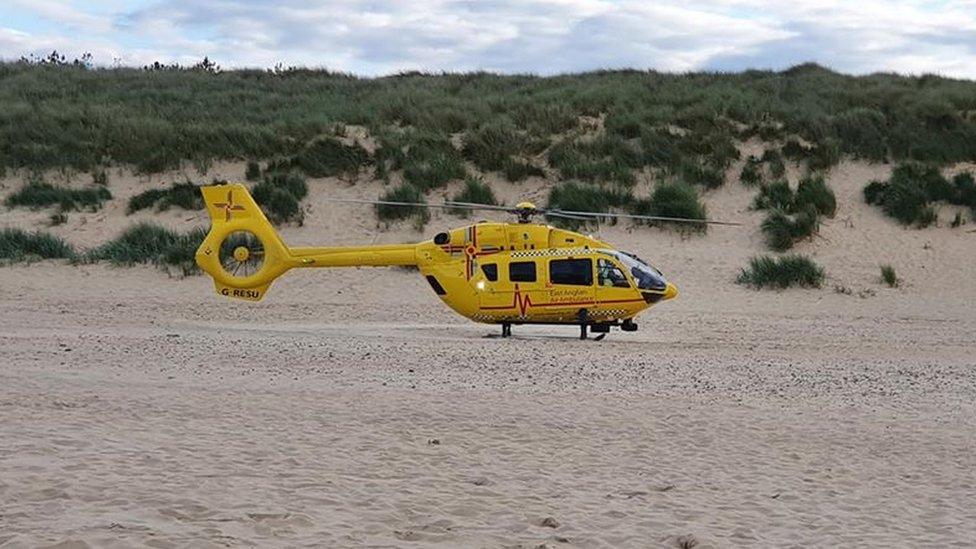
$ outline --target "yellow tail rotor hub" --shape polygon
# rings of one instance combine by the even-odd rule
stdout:
[[[243,262],[247,261],[250,256],[250,252],[248,248],[244,246],[239,246],[233,250],[233,255],[234,259],[239,262]]]

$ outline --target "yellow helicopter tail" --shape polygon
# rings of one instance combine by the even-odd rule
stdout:
[[[261,300],[275,278],[296,265],[296,260],[243,184],[227,184],[201,187],[206,208],[211,220],[211,229],[196,252],[195,257],[198,266],[213,278],[216,291],[219,295],[252,301]]]

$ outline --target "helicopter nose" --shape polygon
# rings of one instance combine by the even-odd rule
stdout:
[[[669,300],[675,298],[678,294],[678,290],[676,286],[667,282],[664,295],[664,300]]]

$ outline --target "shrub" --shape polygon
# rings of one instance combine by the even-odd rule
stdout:
[[[812,148],[806,146],[802,144],[797,140],[791,138],[786,141],[781,150],[783,156],[797,162],[804,160],[810,155]]]
[[[497,200],[490,186],[478,179],[471,177],[466,179],[464,188],[452,197],[450,201],[469,203],[491,205],[498,205]],[[460,208],[448,210],[452,213],[461,217],[467,218],[470,214],[470,210]]]
[[[823,171],[827,170],[835,165],[839,162],[841,152],[837,141],[830,139],[813,147],[807,160],[807,165],[810,170],[815,171]]]
[[[833,191],[826,183],[822,176],[807,176],[801,180],[796,191],[794,200],[797,208],[802,208],[808,205],[813,206],[818,214],[833,218],[836,212],[836,198]]]
[[[768,164],[771,176],[775,179],[780,179],[784,177],[785,173],[785,165],[783,156],[777,149],[766,149],[761,160],[766,164]]]
[[[512,156],[520,153],[525,142],[524,138],[513,125],[504,123],[493,123],[482,126],[475,130],[470,132],[464,137],[462,151],[464,156],[483,171],[498,171],[506,168]]]
[[[403,170],[404,179],[422,191],[444,186],[450,181],[464,178],[468,174],[461,155],[445,136],[419,131],[406,131],[408,132],[384,134],[380,139],[380,147],[376,153],[376,176],[387,180],[390,171]]]
[[[108,186],[108,178],[106,170],[103,168],[96,168],[92,173],[93,184],[103,186]]]
[[[750,187],[760,185],[763,181],[763,177],[760,162],[754,157],[750,156],[744,165],[739,178],[742,184]]]
[[[509,160],[506,164],[504,170],[504,174],[507,180],[513,182],[521,181],[529,177],[545,177],[545,172],[540,168],[534,165],[514,160]]]
[[[376,204],[376,210],[379,220],[388,221],[399,220],[414,217],[419,224],[424,224],[430,219],[428,208],[420,206],[401,206],[381,204]],[[426,204],[426,200],[422,192],[415,186],[408,184],[402,184],[383,194],[379,200],[384,201]]]
[[[881,278],[882,282],[893,288],[900,286],[900,281],[896,274],[894,268],[890,265],[882,265],[880,268],[881,274]]]
[[[599,213],[608,212],[611,208],[627,206],[634,202],[634,198],[630,191],[617,188],[599,186],[574,182],[568,182],[551,188],[548,198],[548,208],[569,211],[579,211]],[[549,221],[557,225],[572,228],[578,228],[585,223],[581,220],[576,220],[557,217],[546,217]]]
[[[753,204],[753,209],[780,209],[786,212],[791,212],[794,208],[794,194],[787,181],[781,180],[761,186],[759,192],[754,199]]]
[[[551,166],[559,171],[563,178],[576,179],[598,183],[610,182],[628,186],[636,181],[632,170],[643,166],[643,155],[635,146],[618,137],[604,137],[590,141],[563,141],[552,146],[548,152],[548,159]]]
[[[761,224],[761,229],[765,236],[766,242],[769,248],[775,251],[784,251],[791,248],[797,240],[813,235],[819,227],[817,212],[812,206],[808,207],[792,215],[779,208],[772,209]]]
[[[171,266],[179,267],[184,275],[200,272],[194,260],[195,252],[205,238],[207,230],[198,227],[186,233],[179,233],[151,223],[139,223],[126,230],[116,238],[88,252],[86,256],[89,261],[108,261],[114,265],[129,266],[136,264],[151,264],[162,267]]]
[[[258,162],[252,160],[247,162],[247,165],[245,173],[245,178],[249,181],[257,181],[261,175],[261,171],[260,166]]]
[[[140,210],[155,207],[160,211],[164,211],[173,206],[188,210],[197,210],[205,208],[199,187],[189,181],[181,183],[176,183],[165,189],[151,189],[130,197],[127,207],[127,213],[131,214]]]
[[[404,179],[408,182],[422,190],[427,190],[441,187],[452,181],[466,177],[467,171],[456,150],[452,148],[449,151],[445,149],[429,149],[422,153],[418,151],[413,151],[404,170]]]
[[[61,211],[79,210],[85,208],[94,211],[100,209],[104,202],[112,198],[111,192],[103,186],[95,186],[83,189],[72,189],[54,185],[38,180],[31,180],[17,191],[6,198],[5,203],[8,207],[18,207],[40,208],[57,205]]]
[[[976,181],[971,173],[966,172],[957,174],[952,180],[952,184],[955,190],[956,198],[955,204],[967,206],[972,210],[974,216],[976,216]]]
[[[368,152],[359,144],[347,145],[332,137],[322,137],[312,142],[296,155],[293,161],[293,165],[312,177],[351,177],[356,175],[360,169],[370,164],[371,158]]]
[[[882,205],[887,191],[888,183],[881,181],[871,181],[863,190],[865,202],[872,205]]]
[[[786,255],[778,258],[767,256],[755,257],[751,259],[747,268],[742,269],[737,279],[738,284],[747,285],[758,289],[768,287],[784,289],[793,286],[818,288],[822,286],[825,276],[823,269],[810,259],[804,256],[796,255]]]
[[[294,221],[300,225],[304,219],[304,213],[300,204],[300,198],[293,193],[293,189],[279,181],[266,177],[263,181],[252,188],[251,195],[271,222],[275,224],[280,224]],[[307,188],[302,187],[301,197],[307,192]]]
[[[635,202],[631,209],[632,213],[639,215],[705,220],[707,218],[705,205],[700,201],[697,190],[693,186],[679,182],[658,184],[652,193],[649,200]],[[664,226],[674,226],[690,230],[703,232],[708,228],[705,223],[655,222],[653,223]]]
[[[724,184],[724,172],[717,168],[688,159],[686,159],[681,163],[680,177],[685,181],[700,185],[708,189],[714,189]]]
[[[860,107],[848,110],[834,117],[832,124],[834,132],[838,135],[844,151],[858,158],[876,161],[884,161],[887,156],[887,144],[885,135],[887,123],[886,117],[878,110]]]
[[[47,259],[73,259],[76,254],[73,248],[61,238],[38,231],[31,233],[15,228],[0,229],[0,260],[7,262],[15,262],[28,260],[32,258]]]
[[[265,175],[263,182],[267,184],[286,191],[300,201],[306,197],[308,192],[308,187],[305,179],[300,174],[293,172],[283,173],[279,172]]]

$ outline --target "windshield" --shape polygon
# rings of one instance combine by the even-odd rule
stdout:
[[[634,278],[638,285],[638,289],[655,290],[662,290],[666,287],[666,283],[662,274],[656,269],[634,255],[626,253],[617,252],[612,254],[623,264],[625,268]]]

